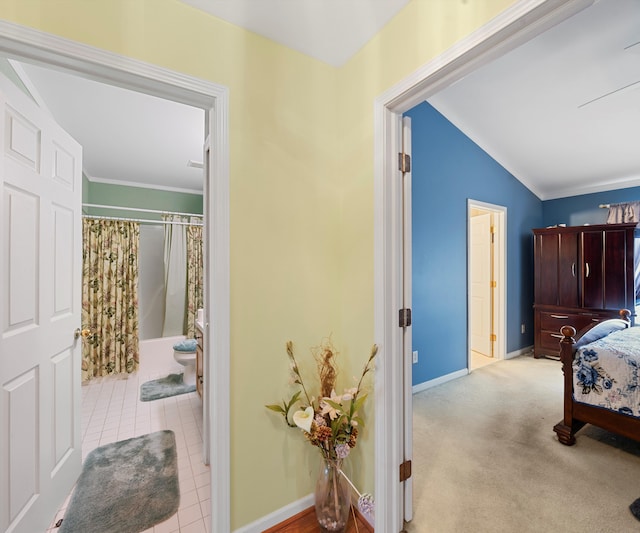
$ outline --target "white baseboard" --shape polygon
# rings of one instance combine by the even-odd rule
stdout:
[[[508,352],[505,356],[505,359],[511,359],[519,356],[528,354],[532,352],[534,348],[533,345],[531,345],[512,352]]]
[[[426,390],[433,387],[464,376],[470,373],[467,368],[460,370],[425,382],[412,386],[412,394]]]
[[[280,523],[305,510],[314,505],[314,495],[310,494],[269,514],[253,522],[238,529],[234,530],[234,533],[256,533],[261,532]]]

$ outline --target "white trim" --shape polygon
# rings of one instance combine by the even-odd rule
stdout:
[[[264,516],[257,520],[238,529],[234,530],[234,533],[254,533],[259,531],[263,531],[280,523],[290,518],[314,505],[314,495],[310,494],[269,514]]]
[[[93,177],[85,173],[84,174],[88,181],[94,183],[101,183],[126,187],[131,187],[164,191],[198,195],[202,196],[203,194],[202,190],[199,190],[184,188],[169,186],[162,186],[157,184],[153,184],[129,181],[125,182],[116,179]]]
[[[397,159],[399,133],[397,123],[401,114],[468,73],[592,4],[594,0],[520,0],[482,27],[380,95],[374,102],[374,337],[381,350],[382,357],[378,358],[375,379],[375,472],[376,530],[392,533],[400,531],[403,527],[401,492],[398,473],[402,450],[398,441],[398,433],[404,430],[400,427],[403,389],[401,367],[402,359],[399,355],[397,317],[398,273],[395,261],[398,245],[397,226],[399,218],[393,192],[394,163]]]
[[[208,206],[211,245],[214,259],[209,266],[210,283],[208,290],[210,301],[214,303],[206,319],[212,324],[207,348],[211,365],[207,376],[213,392],[210,404],[211,414],[211,518],[210,530],[217,533],[230,532],[230,447],[229,443],[230,351],[229,332],[230,328],[229,297],[229,196],[228,89],[223,86],[168,70],[157,66],[85,45],[36,30],[0,20],[0,52],[10,57],[65,71],[101,82],[131,89],[208,110],[211,118],[204,127],[212,140],[212,151],[215,155],[214,164],[210,170],[211,200]]]
[[[470,371],[466,368],[465,368],[434,379],[412,386],[412,394],[415,394],[431,388],[445,383],[468,375]]]
[[[496,320],[496,339],[494,358],[499,361],[505,358],[507,329],[506,325],[507,309],[507,269],[506,265],[507,259],[507,207],[471,199],[467,199],[467,310],[468,368],[471,369],[471,349],[469,343],[471,322],[470,318],[471,302],[471,274],[470,269],[471,241],[470,237],[471,211],[474,208],[490,211],[494,215],[495,239],[494,258],[497,282],[496,293],[496,305],[494,309]]]
[[[534,347],[533,345],[529,345],[531,346],[527,346],[515,351],[509,352],[505,355],[505,360],[514,358],[525,355],[529,355],[533,353]]]

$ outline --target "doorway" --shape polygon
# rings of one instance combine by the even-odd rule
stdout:
[[[375,340],[385,354],[378,362],[376,370],[376,411],[375,444],[377,452],[375,466],[376,529],[387,531],[402,531],[404,524],[404,486],[398,475],[399,467],[403,462],[403,405],[405,385],[402,371],[403,357],[402,329],[398,327],[398,310],[402,309],[403,279],[396,264],[402,238],[402,212],[398,186],[398,158],[402,145],[401,115],[437,92],[441,88],[453,83],[472,71],[577,13],[592,3],[592,0],[577,1],[561,0],[554,2],[540,0],[532,2],[517,2],[487,24],[402,80],[379,96],[374,103],[374,300],[374,322]]]
[[[467,261],[468,283],[468,337],[469,341],[468,368],[470,372],[494,362],[505,358],[506,306],[505,292],[506,280],[505,249],[506,237],[506,207],[495,205],[469,199],[467,212],[468,222],[468,248]]]
[[[228,88],[216,84],[98,49],[4,21],[0,21],[0,53],[10,58],[66,71],[79,76],[205,109],[204,191],[205,231],[205,255],[212,260],[206,261],[205,284],[205,345],[208,352],[210,364],[205,370],[205,380],[210,384],[204,397],[204,433],[209,445],[205,447],[211,467],[212,490],[211,497],[211,531],[230,531],[230,500],[229,391],[229,193],[228,173],[229,163],[228,132]]]

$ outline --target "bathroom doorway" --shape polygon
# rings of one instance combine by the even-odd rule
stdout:
[[[469,199],[468,204],[468,336],[469,341],[468,368],[472,371],[504,358],[506,328],[504,324],[506,307],[505,294],[506,271],[505,260],[506,208]]]

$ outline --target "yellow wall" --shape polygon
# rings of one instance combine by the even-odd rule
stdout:
[[[304,370],[315,369],[307,349],[331,333],[343,361],[342,385],[359,372],[373,341],[373,107],[375,97],[510,5],[513,0],[414,0],[343,68],[335,69],[173,0],[2,0],[0,18],[221,84],[230,88],[231,346],[231,468],[232,529],[238,528],[312,492],[318,454],[296,430],[287,430],[277,415],[267,412],[263,405],[281,400],[288,392],[288,366],[283,344],[293,339]],[[354,478],[364,491],[374,492],[373,401],[366,408],[367,427],[352,460]]]

